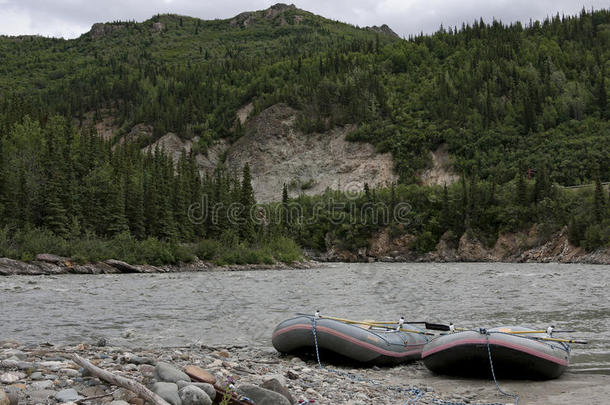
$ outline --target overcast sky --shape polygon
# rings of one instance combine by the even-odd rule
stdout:
[[[442,24],[446,27],[472,21],[482,16],[487,22],[495,18],[507,22],[520,20],[526,22],[530,19],[540,19],[557,13],[574,14],[584,7],[598,9],[610,6],[609,0],[293,0],[295,6],[326,17],[361,26],[387,24],[401,36],[423,32],[427,33],[434,32]],[[241,12],[267,8],[279,1],[253,0],[39,0],[0,0],[0,34],[10,35],[31,34],[69,38],[74,38],[89,30],[93,23],[120,20],[130,20],[143,21],[158,13],[174,13],[207,19],[231,17]]]

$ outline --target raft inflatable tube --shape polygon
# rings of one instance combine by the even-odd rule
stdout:
[[[558,378],[567,368],[569,364],[570,347],[560,342],[541,340],[550,336],[543,333],[535,333],[519,335],[513,332],[533,330],[522,327],[506,326],[490,329],[477,331],[471,330],[443,335],[426,344],[422,353],[422,358],[426,367],[433,372],[440,374],[459,376],[492,378],[488,347],[488,342],[494,370],[496,377],[500,378],[541,380]]]
[[[333,353],[343,358],[367,365],[380,365],[397,364],[421,359],[421,353],[424,346],[429,339],[424,334],[391,330],[384,328],[372,328],[325,318],[315,318],[316,324],[315,330],[319,350]],[[281,322],[275,329],[272,336],[272,343],[275,349],[282,353],[295,353],[315,350],[314,331],[313,332],[314,316],[298,316]],[[403,329],[420,330],[416,326],[404,324]]]

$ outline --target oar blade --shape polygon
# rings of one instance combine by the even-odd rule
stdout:
[[[450,331],[450,327],[448,325],[431,323],[425,322],[425,328],[431,330],[446,331]]]

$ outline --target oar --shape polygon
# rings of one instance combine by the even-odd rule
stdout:
[[[567,339],[552,338],[542,337],[537,337],[533,336],[531,337],[527,337],[529,338],[538,340],[551,341],[567,343],[580,344],[588,344],[588,341],[583,340]]]
[[[543,333],[547,333],[547,331],[545,330],[534,330],[530,331],[499,331],[503,333],[514,334],[526,334]],[[574,330],[553,330],[552,333],[572,333],[577,332]]]
[[[371,326],[378,327],[384,324],[382,324],[375,322],[360,321],[334,317],[328,316],[320,316],[321,319],[326,319],[338,321],[350,324],[355,324]],[[434,336],[434,334],[422,331],[399,328],[400,331]],[[395,329],[390,327],[386,327],[386,329]],[[397,325],[397,321],[392,324]],[[387,323],[389,324],[384,325],[391,325],[391,323]]]

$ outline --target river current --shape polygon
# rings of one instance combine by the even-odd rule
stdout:
[[[71,344],[95,341],[103,336],[111,345],[168,347],[193,344],[270,346],[271,333],[277,323],[298,313],[312,313],[317,309],[323,314],[355,319],[396,320],[403,314],[408,321],[452,322],[459,327],[490,327],[502,325],[520,325],[543,329],[552,324],[558,329],[576,331],[561,336],[589,340],[589,345],[572,345],[572,371],[610,374],[610,300],[608,296],[610,266],[570,264],[439,263],[388,263],[354,264],[337,263],[314,269],[302,270],[103,275],[16,276],[0,278],[0,340],[11,339],[27,343],[49,342]]]

